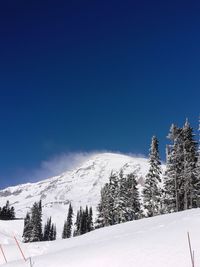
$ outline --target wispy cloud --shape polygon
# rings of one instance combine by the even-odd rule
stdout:
[[[140,154],[126,153],[122,153],[118,151],[103,151],[79,152],[73,152],[63,153],[56,155],[53,156],[46,160],[42,161],[38,167],[34,169],[29,169],[29,170],[21,168],[22,169],[18,169],[15,177],[15,181],[14,184],[16,184],[28,182],[35,182],[51,177],[58,175],[66,171],[74,170],[73,169],[80,166],[83,162],[87,160],[92,156],[99,153],[112,153],[125,154],[129,156],[136,157],[145,157],[144,155]]]
[[[39,180],[58,175],[66,171],[68,171],[72,170],[80,165],[85,161],[95,154],[95,152],[71,152],[69,153],[63,153],[58,155],[54,155],[54,156],[47,160],[42,161],[40,165],[37,169],[31,171],[31,175],[29,177],[29,181],[39,181]]]

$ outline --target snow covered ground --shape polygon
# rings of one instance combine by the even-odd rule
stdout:
[[[193,249],[195,250],[196,266],[200,266],[200,209],[195,209],[182,212],[154,217],[126,223],[97,230],[84,235],[66,240],[59,240],[48,242],[44,242],[28,244],[21,244],[27,258],[31,256],[34,267],[69,267],[134,267],[178,267],[176,266],[186,267],[191,266],[190,262],[190,258],[187,240],[187,231],[190,231]],[[12,229],[15,229],[15,232],[19,231],[17,236],[21,235],[21,221],[14,221],[12,222],[0,222],[0,240],[3,245],[8,260],[8,264],[3,265],[3,258],[0,254],[0,260],[1,266],[14,267],[21,267],[30,266],[29,261],[25,262],[20,258],[20,254],[15,245],[12,236]]]

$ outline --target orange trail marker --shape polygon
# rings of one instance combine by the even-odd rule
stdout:
[[[23,258],[26,263],[26,259],[24,254],[20,246],[18,241],[14,235],[14,238],[18,247]]]
[[[3,250],[2,245],[0,245],[0,248],[4,258],[4,259],[7,264],[7,260]]]

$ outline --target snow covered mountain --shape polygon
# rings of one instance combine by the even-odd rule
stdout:
[[[100,191],[103,185],[108,181],[111,171],[118,171],[123,168],[124,173],[128,173],[135,172],[138,176],[140,188],[143,184],[145,175],[149,167],[147,159],[112,153],[99,153],[91,156],[73,170],[65,172],[58,176],[35,183],[29,183],[11,187],[5,189],[0,191],[0,206],[3,206],[8,199],[13,206],[14,206],[18,217],[24,217],[25,213],[32,205],[36,201],[42,200],[44,217],[52,216],[53,221],[57,224],[58,229],[63,227],[63,222],[66,216],[69,202],[71,202],[75,211],[81,206],[88,205],[94,207],[94,212],[99,201]]]

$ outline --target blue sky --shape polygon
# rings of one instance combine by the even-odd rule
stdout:
[[[152,134],[158,135],[162,159],[164,159],[166,136],[172,122],[182,125],[187,116],[196,130],[198,126],[200,91],[200,15],[200,1],[110,1],[78,1],[20,1],[11,0],[0,3],[0,145],[0,169],[1,187],[32,179],[36,170],[41,168],[42,162],[58,158],[64,153],[99,151],[120,151],[124,153],[147,154]]]

